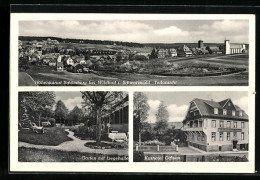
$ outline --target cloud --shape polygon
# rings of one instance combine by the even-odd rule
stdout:
[[[147,122],[155,123],[154,122],[156,121],[156,117],[155,115],[157,111],[161,101],[157,100],[148,100],[147,102],[150,108],[148,112]]]
[[[91,39],[100,40],[106,40],[123,41],[145,43],[165,43],[188,42],[197,42],[200,38],[204,40],[204,42],[223,42],[225,37],[229,38],[233,42],[248,42],[249,25],[248,21],[234,20],[221,20],[209,22],[198,26],[192,26],[191,22],[188,27],[184,27],[178,26],[173,22],[167,26],[161,27],[156,26],[156,21],[154,21],[154,25],[152,25],[143,21],[131,21],[127,20],[123,21],[114,21],[110,20],[104,21],[53,21],[19,21],[19,36],[53,36],[65,38]]]
[[[236,105],[237,105],[243,110],[247,113],[248,113],[248,96],[243,96],[238,99],[233,99],[233,103]]]
[[[169,113],[169,122],[173,122],[182,121],[185,117],[188,107],[188,105],[179,105],[179,106],[175,104],[171,104],[167,106],[167,109]],[[155,113],[156,115],[159,105],[160,105],[160,101],[158,100],[148,100],[147,102],[150,107],[149,112],[148,110],[148,115],[147,122],[155,123],[156,122],[156,118]]]
[[[67,110],[72,110],[75,106],[79,106],[77,107],[81,108],[81,102],[83,102],[83,99],[80,97],[76,97],[63,100],[64,99],[58,99],[58,97],[56,97],[57,102],[58,100],[62,100],[67,108],[69,109]]]
[[[202,36],[205,42],[207,41],[218,42],[220,38],[226,38],[230,40],[232,41],[230,42],[248,43],[249,27],[249,22],[245,20],[218,20],[220,21],[215,21],[211,24],[204,24],[198,27],[199,28],[192,33],[193,34],[198,36]]]
[[[152,31],[157,35],[162,36],[188,36],[189,34],[189,32],[185,31],[184,31],[181,29],[175,26],[172,26],[165,28]]]
[[[184,120],[186,114],[188,109],[188,105],[181,105],[179,106],[175,104],[170,104],[167,108],[167,109],[169,113],[169,122],[175,122]]]

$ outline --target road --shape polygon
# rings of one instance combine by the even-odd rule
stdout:
[[[19,86],[37,86],[35,83],[35,82],[32,77],[25,72],[19,72]]]

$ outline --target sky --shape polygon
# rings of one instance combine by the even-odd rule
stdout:
[[[200,98],[201,99],[217,101],[218,102],[228,98],[230,98],[234,104],[239,106],[241,108],[247,113],[248,111],[248,96],[247,92],[224,92],[226,91],[220,92],[208,92],[204,91],[206,92],[145,92],[144,94],[147,96],[148,100],[148,104],[150,108],[148,112],[148,115],[147,122],[153,123],[157,120],[155,115],[157,111],[159,105],[162,100],[165,106],[166,104],[169,115],[169,122],[176,122],[184,120],[185,117],[191,101],[196,98]]]
[[[76,106],[78,106],[80,108],[82,107],[81,104],[83,101],[82,96],[80,92],[55,92],[56,96],[55,101],[58,102],[56,101],[61,100],[63,101],[65,105],[68,109],[70,111]]]
[[[147,122],[155,123],[156,119],[155,114],[156,114],[158,107],[161,101],[166,105],[169,113],[169,122],[176,122],[184,120],[187,111],[190,103],[194,98],[198,98],[208,100],[213,100],[218,102],[228,98],[232,100],[234,104],[239,106],[241,108],[248,114],[248,96],[247,92],[241,91],[243,92],[233,91],[224,91],[212,92],[202,91],[200,92],[144,92],[148,99],[148,104],[150,108],[148,114]],[[76,105],[81,109],[81,103],[83,102],[81,92],[55,92],[56,96],[55,101],[62,100],[67,108],[71,111]]]
[[[230,20],[225,20],[148,20],[144,21],[132,20],[109,20],[103,21],[99,20],[93,21],[88,20],[82,21],[68,21],[70,20],[62,21],[49,20],[41,21],[19,21],[19,36],[49,36],[65,38],[87,39],[96,40],[101,40],[122,41],[144,43],[196,43],[200,38],[206,43],[224,43],[225,38],[235,43],[249,43],[249,24],[248,20]]]

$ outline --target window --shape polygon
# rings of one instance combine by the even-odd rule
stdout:
[[[211,123],[211,127],[215,128],[216,126],[216,120],[212,120]]]
[[[233,127],[236,128],[237,128],[237,122],[234,122],[234,123]]]
[[[223,109],[223,115],[227,115],[227,110],[225,109]]]
[[[218,114],[218,108],[214,108],[214,114]]]
[[[227,132],[227,139],[229,142],[230,138],[230,132]]]
[[[244,132],[241,132],[241,140],[244,140]]]
[[[214,141],[216,141],[216,132],[212,132],[211,140]]]
[[[244,122],[241,122],[241,128],[244,128],[245,127]]]
[[[237,132],[233,132],[233,137],[236,138],[237,136]]]
[[[243,115],[242,111],[240,111],[239,114],[240,117],[244,116]]]
[[[220,132],[219,135],[219,141],[223,141],[223,132]]]
[[[228,106],[231,106],[231,103],[228,103]]]
[[[224,127],[224,121],[220,121],[219,127],[222,128]]]
[[[190,128],[193,128],[193,121],[190,121]]]
[[[197,135],[197,139],[199,142],[200,138],[200,134]]]
[[[203,121],[200,120],[199,123],[199,127],[202,127],[203,125]]]
[[[201,137],[201,141],[204,141],[205,140],[205,136],[204,133]]]
[[[227,121],[227,127],[230,128],[231,126],[231,122],[229,121]]]
[[[235,112],[236,111],[232,110],[232,116],[235,116]]]

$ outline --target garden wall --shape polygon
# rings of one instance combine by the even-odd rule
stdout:
[[[149,152],[168,152],[172,151],[176,152],[178,151],[178,147],[177,145],[165,146],[156,145],[158,146],[152,146],[140,145],[142,146],[136,145],[135,149],[136,151]]]

